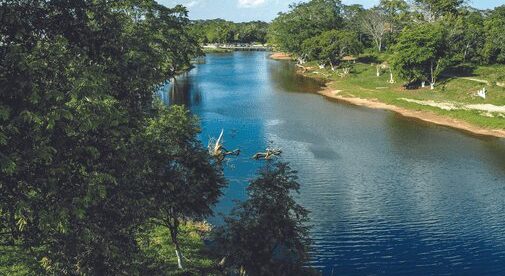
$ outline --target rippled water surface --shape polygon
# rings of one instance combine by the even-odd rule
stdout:
[[[373,110],[335,103],[313,93],[320,87],[317,82],[295,75],[293,65],[287,62],[269,60],[264,52],[237,52],[230,54],[208,55],[205,62],[186,75],[178,78],[175,85],[165,87],[160,95],[167,103],[186,104],[201,120],[203,129],[202,140],[206,145],[209,137],[218,135],[221,129],[225,130],[225,145],[230,149],[241,148],[243,155],[229,162],[226,173],[231,182],[216,210],[225,213],[231,208],[233,201],[244,198],[247,181],[252,178],[259,164],[249,157],[269,146],[282,147],[284,160],[289,161],[299,173],[302,186],[298,201],[311,211],[314,244],[311,264],[323,271],[324,275],[356,275],[371,274],[420,275],[505,274],[505,140],[474,137],[458,131],[410,120],[390,112]],[[221,222],[217,216],[213,223]]]

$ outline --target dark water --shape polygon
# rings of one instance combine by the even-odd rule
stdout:
[[[231,181],[217,210],[224,213],[231,208],[234,199],[243,199],[247,180],[253,177],[258,165],[250,156],[270,145],[284,149],[283,158],[299,171],[302,187],[298,201],[311,211],[314,244],[311,265],[323,271],[324,275],[368,275],[372,274],[401,275],[505,275],[505,140],[473,137],[458,131],[406,119],[393,113],[334,103],[310,92],[316,91],[320,84],[294,74],[293,64],[269,60],[266,53],[254,52],[239,52],[224,55],[208,55],[205,64],[199,65],[187,75],[178,79],[175,89],[167,86],[162,93],[163,100],[172,103],[185,104],[202,119],[202,140],[206,144],[209,136],[216,136],[224,128],[226,146],[231,149],[240,148],[244,154],[229,163],[225,173]]]

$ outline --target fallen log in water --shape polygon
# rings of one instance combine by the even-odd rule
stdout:
[[[276,156],[280,156],[280,155],[282,152],[282,150],[278,149],[271,149],[267,148],[266,151],[267,152],[259,152],[255,154],[252,158],[256,160],[262,159],[269,160]]]
[[[211,139],[210,140],[208,145],[208,149],[209,153],[212,157],[216,158],[218,162],[222,162],[225,158],[225,157],[230,155],[234,156],[238,156],[240,153],[240,149],[236,149],[232,151],[227,150],[223,145],[223,136],[224,130],[222,130],[217,140]]]

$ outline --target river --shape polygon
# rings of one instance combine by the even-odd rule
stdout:
[[[242,154],[228,162],[225,173],[230,181],[223,198],[216,208],[216,213],[227,213],[235,200],[244,200],[247,183],[255,174],[260,162],[251,160],[253,154],[270,146],[281,148],[283,152],[282,158],[299,172],[301,187],[297,200],[310,211],[313,241],[311,265],[327,275],[464,275],[505,274],[505,140],[472,136],[459,131],[406,118],[388,111],[373,110],[332,102],[314,93],[321,87],[318,82],[295,74],[294,66],[291,62],[270,60],[266,52],[236,52],[225,54],[212,54],[205,57],[205,62],[177,79],[175,85],[166,85],[159,95],[168,104],[184,104],[201,119],[202,131],[201,138],[204,144],[224,129],[226,147],[230,149],[241,148]],[[218,214],[211,222],[220,223],[221,219]]]

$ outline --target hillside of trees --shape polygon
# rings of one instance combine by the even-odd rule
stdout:
[[[471,7],[465,0],[381,0],[377,6],[367,9],[359,5],[344,5],[340,0],[312,0],[291,5],[288,12],[280,14],[271,24],[268,35],[269,42],[279,50],[294,54],[301,62],[314,61],[322,65],[340,66],[345,56],[356,56],[366,53],[368,57],[391,68],[395,76],[401,79],[406,86],[430,83],[433,88],[442,74],[452,67],[462,64],[488,65],[505,63],[505,5],[491,10],[478,10]],[[505,75],[500,78],[505,80]]]

